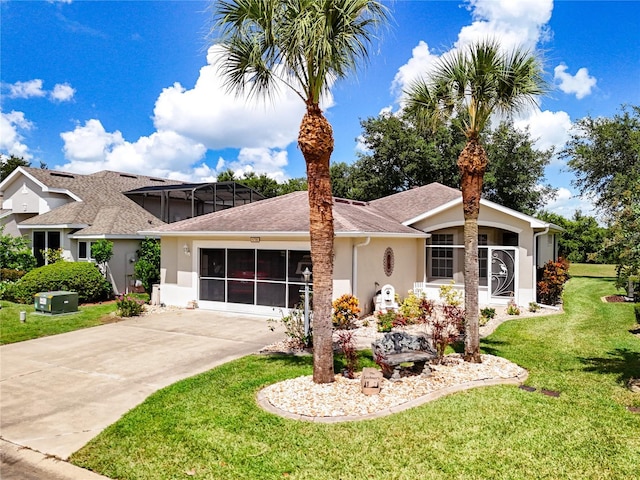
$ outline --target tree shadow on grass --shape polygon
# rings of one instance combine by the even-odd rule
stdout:
[[[640,352],[634,351],[624,348],[618,348],[609,353],[609,357],[591,357],[578,359],[585,365],[585,371],[607,374],[613,374],[617,375],[617,381],[624,385],[631,378],[636,378],[640,377]]]
[[[509,345],[508,342],[501,341],[484,338],[481,341],[480,345],[483,352],[490,355],[498,356],[502,356],[503,352],[501,347],[505,345]]]
[[[263,354],[260,356],[271,362],[277,362],[283,365],[288,366],[298,366],[313,365],[313,359],[312,355],[298,355],[278,352],[274,353]]]
[[[313,356],[308,354],[304,355],[297,355],[286,353],[271,353],[269,354],[264,354],[264,358],[268,361],[277,362],[286,367],[301,367],[313,365]],[[357,361],[358,365],[357,372],[364,367],[377,367],[373,359],[371,349],[365,349],[357,351],[358,359]],[[347,362],[342,352],[336,351],[333,356],[334,370],[337,373],[342,372],[347,366]]]

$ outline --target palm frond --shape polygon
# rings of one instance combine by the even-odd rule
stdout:
[[[228,86],[242,90],[249,88],[251,92],[269,92],[275,82],[280,82],[291,88],[307,102],[318,103],[321,95],[327,91],[333,80],[343,78],[357,69],[361,61],[366,60],[369,47],[375,37],[375,30],[388,19],[388,11],[380,2],[369,0],[224,0],[218,2],[215,9],[215,30],[220,34],[216,42],[231,54],[221,62]]]
[[[409,99],[407,103],[416,117],[431,118],[459,115],[462,108],[467,111],[461,124],[467,136],[478,136],[488,124],[493,112],[507,114],[518,111],[537,103],[537,98],[547,92],[547,85],[544,79],[541,63],[534,53],[518,48],[507,54],[501,48],[499,42],[493,39],[479,41],[442,57],[433,72],[419,88],[410,88],[407,93]],[[437,102],[423,102],[424,92],[428,87],[431,97],[438,98]],[[422,109],[436,109],[438,112],[418,112]]]

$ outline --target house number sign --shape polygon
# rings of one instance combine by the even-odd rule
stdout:
[[[383,263],[384,271],[387,276],[391,276],[393,272],[394,266],[394,253],[392,247],[387,247],[384,253]]]

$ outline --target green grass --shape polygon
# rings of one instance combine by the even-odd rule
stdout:
[[[629,412],[625,406],[640,406],[640,398],[623,386],[628,377],[640,377],[640,340],[628,332],[634,323],[631,304],[603,304],[599,298],[611,291],[611,282],[604,279],[574,277],[566,286],[565,313],[508,321],[482,343],[483,351],[505,357],[530,370],[528,384],[539,389],[531,394],[514,386],[489,387],[462,392],[397,414],[374,420],[329,425],[288,420],[262,411],[255,403],[256,392],[265,385],[312,372],[311,358],[248,356],[158,391],[72,456],[73,463],[119,479],[373,479],[636,479],[640,462],[640,415]],[[538,392],[543,387],[561,392],[557,399]]]
[[[611,278],[616,278],[616,265],[610,264],[597,264],[575,263],[571,263],[569,269],[570,275],[574,277],[588,277]]]
[[[67,332],[75,330],[99,325],[110,320],[109,314],[116,311],[116,304],[113,302],[89,306],[79,306],[79,312],[59,315],[50,315],[35,312],[33,305],[29,305],[0,301],[0,344],[8,344]],[[26,322],[20,322],[20,311],[26,311]]]

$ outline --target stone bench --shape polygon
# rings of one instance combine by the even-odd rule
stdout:
[[[384,377],[392,380],[396,380],[400,379],[400,375],[403,368],[402,364],[409,363],[413,364],[411,369],[413,373],[430,375],[430,369],[425,363],[437,357],[436,351],[427,337],[411,335],[405,332],[391,332],[385,334],[382,338],[372,343],[373,360],[381,367]]]

